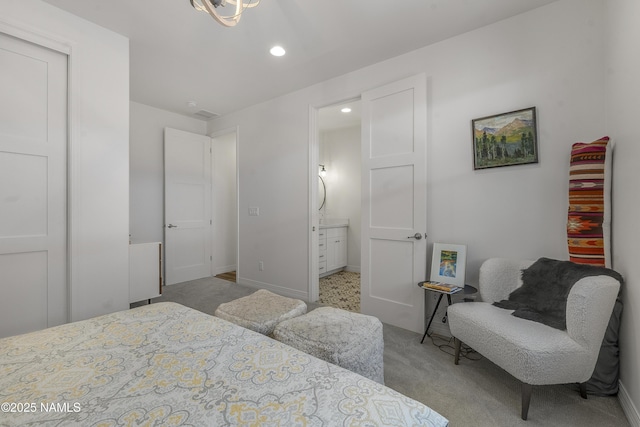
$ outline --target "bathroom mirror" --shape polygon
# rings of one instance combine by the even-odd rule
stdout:
[[[318,199],[319,209],[317,210],[322,210],[326,202],[326,186],[322,176],[318,176],[319,180]]]

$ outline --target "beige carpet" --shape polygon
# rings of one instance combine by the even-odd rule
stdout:
[[[359,313],[360,311],[360,273],[342,271],[320,279],[319,284],[319,301],[321,304]]]

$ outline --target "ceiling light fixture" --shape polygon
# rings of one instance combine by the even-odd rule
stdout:
[[[352,111],[351,108],[347,107],[345,107],[341,109],[341,112],[344,113],[350,113]]]
[[[233,27],[238,23],[245,9],[254,7],[259,4],[260,0],[190,0],[191,5],[197,10],[208,13],[217,21],[221,24],[227,27]],[[219,7],[224,7],[228,4],[235,6],[235,12],[231,15],[225,15],[218,13],[216,9]]]
[[[274,56],[279,57],[284,56],[286,52],[284,48],[281,46],[276,45],[270,49],[270,53]]]

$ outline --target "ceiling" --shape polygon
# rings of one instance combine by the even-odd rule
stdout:
[[[324,107],[318,110],[318,120],[317,124],[319,132],[325,131],[341,129],[360,125],[361,113],[361,103],[359,99],[344,102],[337,104]],[[343,108],[347,108],[351,111],[346,112],[342,111]]]
[[[132,101],[190,116],[201,110],[223,115],[278,96],[495,22],[555,1],[551,0],[402,0],[398,1],[370,0],[351,0],[330,2],[318,0],[262,0],[258,6],[247,10],[236,27],[225,28],[208,15],[192,8],[189,0],[162,0],[148,1],[126,0],[44,0],[44,1],[130,38],[130,96]],[[287,54],[279,58],[269,55],[269,49],[277,43],[286,48]],[[189,101],[194,101],[197,106],[188,106]]]

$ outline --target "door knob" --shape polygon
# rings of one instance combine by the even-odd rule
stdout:
[[[422,239],[422,237],[421,233],[414,233],[416,234],[412,236],[408,236],[409,239],[413,239],[420,240]]]
[[[177,228],[177,226],[172,224],[168,224],[167,228]]]

